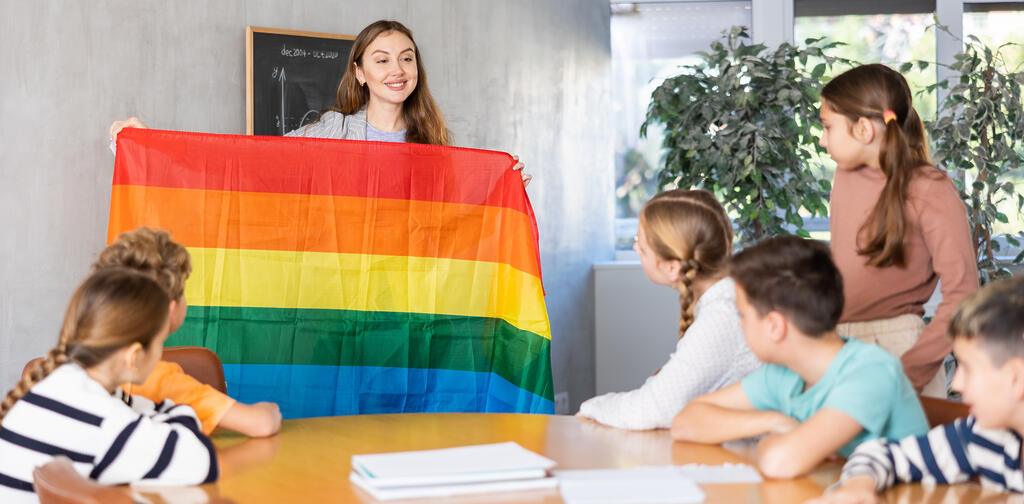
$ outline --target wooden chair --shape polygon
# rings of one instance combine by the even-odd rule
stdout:
[[[221,361],[215,353],[205,347],[187,346],[181,347],[169,347],[164,349],[162,359],[166,361],[179,364],[186,373],[201,382],[211,386],[221,392],[226,394],[227,390],[225,378]],[[29,361],[23,369],[22,377],[26,376],[43,358],[36,358]]]
[[[969,414],[969,407],[965,404],[961,402],[923,396],[919,396],[920,401],[929,423],[931,427],[953,422],[956,418],[966,418]]]
[[[162,360],[179,364],[185,372],[199,381],[212,387],[223,393],[228,393],[222,364],[218,356],[212,351],[204,347],[192,346],[184,346],[180,347],[164,347]]]
[[[63,456],[59,456],[50,462],[34,469],[33,473],[34,485],[41,504],[134,504],[135,502],[130,496],[115,488],[101,485],[77,473],[74,469],[69,459]]]

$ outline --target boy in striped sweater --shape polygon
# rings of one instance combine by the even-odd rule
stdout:
[[[951,386],[960,392],[971,413],[967,418],[934,428],[925,435],[894,440],[879,439],[861,444],[845,464],[839,484],[816,502],[823,503],[869,503],[878,501],[877,493],[899,482],[951,484],[977,479],[986,487],[1024,493],[1024,473],[1021,468],[1021,447],[1024,430],[1024,277],[1017,277],[990,284],[967,298],[955,312],[948,329],[959,364]]]

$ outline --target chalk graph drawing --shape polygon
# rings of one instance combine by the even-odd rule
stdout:
[[[337,87],[346,69],[345,65],[355,37],[351,35],[332,34],[248,26],[246,30],[246,132],[251,135],[281,135],[317,120],[321,112],[326,111],[337,102]]]

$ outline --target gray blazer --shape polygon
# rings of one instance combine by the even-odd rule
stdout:
[[[346,115],[333,111],[324,112],[319,121],[296,129],[286,134],[285,136],[294,137],[321,138],[349,140],[365,140],[367,127],[366,116],[366,107],[351,115]]]

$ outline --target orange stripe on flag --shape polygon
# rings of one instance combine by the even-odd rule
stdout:
[[[529,247],[520,246],[534,239],[529,215],[502,207],[442,202],[342,196],[228,191],[115,185],[112,189],[108,242],[119,234],[144,225],[169,230],[176,241],[188,247],[231,249],[324,252],[336,253],[428,257],[480,261],[505,264],[539,278],[539,266]]]

